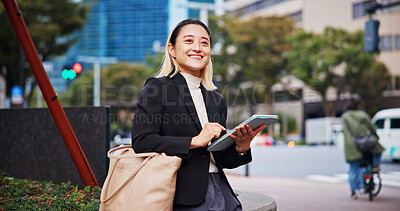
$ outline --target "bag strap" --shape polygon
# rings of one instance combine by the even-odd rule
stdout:
[[[346,118],[343,118],[343,120],[346,126],[349,130],[351,136],[354,137],[354,135],[348,123]]]
[[[157,155],[152,154],[154,155],[147,156],[147,157],[140,165],[130,176],[130,177],[126,179],[126,180],[121,186],[117,188],[117,190],[109,196],[109,197],[105,199],[105,193],[103,194],[101,194],[101,202],[105,203],[106,202],[110,200],[112,198],[134,177],[150,160],[151,159]],[[112,165],[112,170],[110,173],[110,175],[108,175],[104,184],[103,189],[108,189],[104,187],[108,187],[109,183],[109,178],[111,178],[114,172],[118,162],[119,162],[120,158],[118,158],[114,163],[113,167]]]
[[[343,118],[343,120],[345,124],[348,128],[351,136],[354,137],[356,137],[352,130],[351,129],[349,124],[348,123],[346,118]],[[368,129],[367,134],[367,135],[371,135],[369,134],[371,133]]]
[[[135,153],[131,145],[121,145],[121,146],[114,148],[108,151],[107,156],[110,158],[120,159],[131,158],[145,157],[152,156],[160,155],[160,153],[153,152],[145,153]],[[128,151],[134,152],[131,154],[120,154],[118,155],[112,154],[119,150],[122,150],[125,149]]]

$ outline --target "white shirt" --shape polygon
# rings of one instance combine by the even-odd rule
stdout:
[[[206,109],[203,96],[200,88],[201,78],[196,77],[190,74],[182,72],[179,72],[182,74],[186,81],[196,110],[198,116],[202,127],[202,129],[207,122],[208,122],[208,118]],[[213,173],[218,172],[218,168],[215,165],[215,161],[213,156],[211,152],[210,153],[211,158],[210,160],[209,173]]]

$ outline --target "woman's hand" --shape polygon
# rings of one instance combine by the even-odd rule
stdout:
[[[210,122],[205,124],[201,132],[197,136],[193,137],[191,142],[190,149],[198,148],[199,147],[203,147],[207,146],[210,141],[214,138],[218,138],[220,136],[221,132],[226,130],[224,127],[217,123],[210,123]]]
[[[253,131],[249,125],[247,123],[247,125],[235,128],[237,135],[230,134],[229,137],[231,137],[235,140],[236,144],[236,149],[238,153],[243,153],[249,150],[250,146],[250,144],[253,139],[260,131],[266,127],[266,125],[264,125],[260,126]]]

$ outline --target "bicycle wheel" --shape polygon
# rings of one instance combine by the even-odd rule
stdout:
[[[371,188],[371,193],[374,197],[378,195],[381,189],[382,185],[380,175],[379,173],[373,173],[372,176],[372,181],[374,185],[372,189]]]
[[[364,173],[364,187],[365,193],[367,193],[369,197],[370,202],[371,201],[373,200],[373,196],[374,184],[372,175],[370,173],[366,173],[365,175]]]

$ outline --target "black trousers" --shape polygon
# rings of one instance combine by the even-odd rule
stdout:
[[[208,187],[205,199],[202,203],[196,206],[174,205],[173,211],[205,211],[209,210],[218,211],[242,211],[242,207],[240,203],[230,190],[230,189],[219,173],[210,173],[209,178]]]

